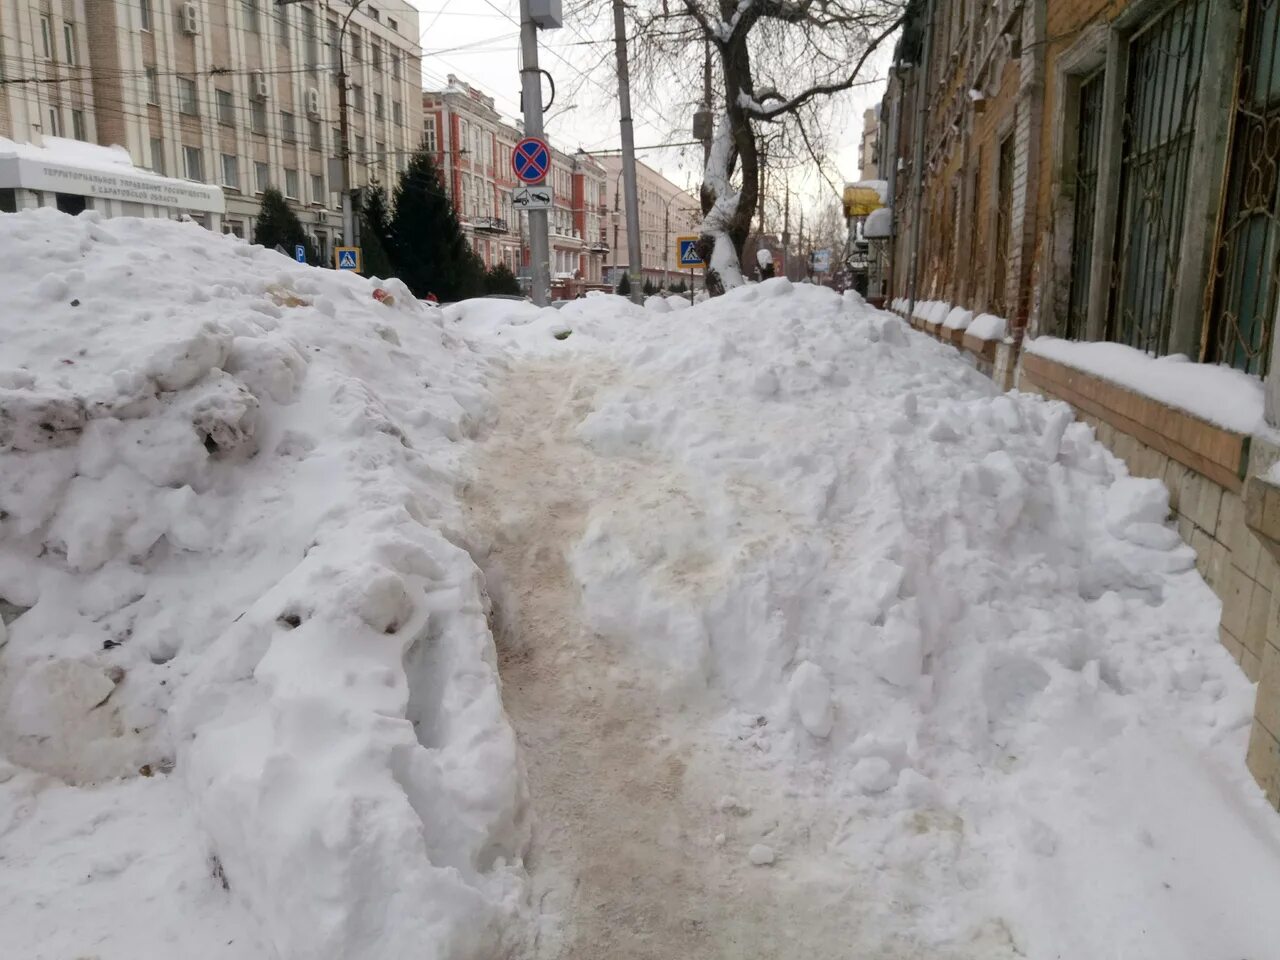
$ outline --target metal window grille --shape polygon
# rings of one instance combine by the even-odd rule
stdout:
[[[1108,338],[1159,355],[1167,353],[1172,329],[1173,290],[1176,282],[1191,153],[1194,145],[1194,122],[1200,82],[1204,36],[1210,0],[1178,0],[1130,41],[1128,75],[1123,117],[1119,228],[1115,246]]]
[[[1075,197],[1071,245],[1071,268],[1067,315],[1061,333],[1068,339],[1081,339],[1085,334],[1091,284],[1090,277],[1094,246],[1094,228],[1096,217],[1096,191],[1099,167],[1099,154],[1101,138],[1104,74],[1100,71],[1084,81],[1080,86],[1076,144]]]
[[[1277,182],[1277,165],[1280,161],[1280,3],[1275,0],[1249,0],[1247,5],[1244,54],[1239,87],[1224,210],[1214,266],[1210,348],[1211,359],[1260,375],[1267,374],[1280,278],[1280,193]]]
[[[997,172],[998,184],[994,260],[993,283],[991,300],[993,312],[1002,317],[1009,316],[1007,291],[1009,246],[1011,229],[1014,155],[1014,136],[1010,134],[1000,143]]]

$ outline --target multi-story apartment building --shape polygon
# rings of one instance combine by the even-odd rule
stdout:
[[[523,136],[518,126],[502,117],[490,96],[450,74],[444,90],[426,92],[422,95],[424,143],[434,154],[468,240],[487,267],[502,263],[518,274],[528,275],[529,252],[527,215],[512,210],[511,193],[519,184],[511,165],[512,150]],[[559,296],[572,295],[602,282],[603,236],[600,221],[605,178],[604,168],[584,154],[568,155],[553,149],[551,170],[546,182],[552,186],[554,205],[549,214],[551,266],[554,293]]]
[[[880,140],[881,136],[880,107],[878,104],[864,111],[863,118],[863,131],[859,148],[860,177],[864,180],[877,180],[881,178],[880,159]]]
[[[1247,760],[1272,803],[1280,806],[1280,495],[1273,464],[1280,462],[1280,367],[1275,326],[1280,300],[1280,108],[1280,23],[1273,0],[1112,0],[912,0],[882,112],[889,130],[881,148],[894,183],[888,229],[879,231],[892,251],[889,297],[919,325],[964,349],[1002,384],[1066,400],[1136,475],[1164,480],[1178,531],[1196,553],[1199,570],[1222,602],[1220,640],[1259,689]],[[1175,387],[1159,392],[1150,384],[1164,372]],[[975,313],[989,314],[972,334],[964,326]],[[1174,377],[1164,356],[1182,356]]]
[[[637,161],[637,192],[640,222],[641,274],[644,280],[656,286],[667,286],[681,279],[681,269],[676,260],[675,243],[678,236],[696,233],[702,219],[700,203],[694,193],[680,187],[643,162]],[[626,208],[622,198],[622,162],[620,156],[603,157],[613,211],[610,226],[611,261],[608,265],[608,279],[615,285],[629,269]]]
[[[166,177],[220,186],[226,199],[221,229],[251,237],[262,190],[275,185],[287,196],[323,254],[341,240],[340,182],[329,162],[340,154],[337,74],[341,25],[348,8],[307,0],[277,4],[262,0],[187,0],[163,5],[154,0],[80,0],[55,6],[30,0],[0,0],[5,37],[2,63],[9,82],[0,91],[0,134],[35,143],[52,134],[125,147],[137,166]],[[417,10],[402,0],[379,0],[359,6],[342,37],[348,83],[353,187],[377,180],[389,185],[421,140],[422,116],[418,104],[421,53]],[[192,216],[216,227],[197,210]]]

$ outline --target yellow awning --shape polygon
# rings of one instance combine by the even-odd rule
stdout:
[[[843,197],[843,203],[846,218],[866,216],[885,205],[881,202],[879,191],[871,187],[850,185],[845,187]]]

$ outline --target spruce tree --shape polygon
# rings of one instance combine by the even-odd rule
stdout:
[[[381,185],[375,181],[364,191],[361,215],[361,242],[363,275],[387,279],[397,275],[386,197]]]
[[[260,210],[255,227],[254,242],[270,249],[280,246],[292,257],[296,244],[303,245],[308,263],[314,265],[318,262],[316,250],[298,218],[278,188],[268,188],[263,193]]]
[[[628,273],[623,273],[617,285],[616,291],[618,295],[629,296],[631,292],[631,285]]]
[[[400,277],[420,299],[433,292],[441,301],[456,301],[482,293],[483,266],[465,238],[451,202],[441,185],[435,164],[429,152],[421,151],[413,156],[395,191],[390,233],[394,240],[395,267]]]
[[[492,294],[520,295],[521,289],[518,280],[512,271],[504,264],[499,263],[486,272],[484,283],[484,293]]]

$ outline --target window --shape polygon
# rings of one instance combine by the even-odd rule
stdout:
[[[159,87],[158,72],[156,66],[146,66],[145,73],[147,88],[147,103],[153,105],[159,105]]]
[[[370,41],[370,56],[371,64],[374,69],[380,69],[382,64],[382,47],[376,39]]]
[[[1007,293],[1007,267],[1011,229],[1014,155],[1014,135],[1011,133],[1004,138],[999,147],[997,177],[997,205],[994,256],[995,266],[991,296],[993,310],[998,316],[1009,316]]]
[[[355,139],[356,145],[355,150],[357,162],[364,165],[368,164],[369,160],[366,149],[366,138],[358,135]]]
[[[1071,270],[1066,323],[1061,335],[1069,339],[1081,339],[1085,334],[1090,295],[1096,204],[1094,200],[1097,186],[1102,123],[1103,89],[1104,73],[1099,71],[1081,84],[1078,96],[1079,102],[1076,135],[1075,184],[1075,202],[1071,248]]]
[[[322,151],[324,148],[323,140],[322,125],[319,120],[311,119],[308,121],[309,133],[309,139],[310,145],[313,150]]]
[[[72,123],[73,137],[78,140],[87,140],[85,118],[83,110],[76,109],[72,111]]]
[[[426,150],[433,153],[438,151],[436,125],[436,119],[434,115],[430,115],[424,118],[424,122],[423,145]]]
[[[222,180],[222,185],[226,187],[239,190],[238,161],[236,155],[226,154],[221,154]]]
[[[375,119],[381,120],[385,118],[385,105],[383,95],[379,93],[374,93],[374,109]]]
[[[401,77],[401,61],[399,51],[392,52],[390,59],[391,63],[391,74],[393,79],[398,81]]]
[[[254,167],[255,189],[257,193],[261,193],[268,189],[270,181],[268,164],[264,162],[254,162]]]
[[[65,61],[68,65],[76,65],[77,61],[76,54],[76,41],[74,24],[65,21],[64,26],[64,39]]]
[[[267,121],[266,106],[265,101],[254,99],[251,103],[251,132],[259,134],[266,134]]]
[[[159,174],[164,175],[166,171],[166,166],[164,160],[163,141],[159,138],[150,138],[151,169]]]
[[[386,22],[390,29],[394,31],[398,32],[398,26],[397,21],[389,17]]]
[[[324,205],[327,201],[324,186],[324,179],[322,175],[314,174],[311,177],[311,181],[312,203]]]
[[[1246,5],[1244,60],[1235,107],[1234,128],[1226,185],[1226,199],[1214,261],[1209,359],[1266,377],[1274,336],[1273,323],[1280,291],[1276,254],[1280,236],[1280,186],[1276,177],[1280,144],[1275,136],[1280,119],[1280,25],[1276,8],[1264,0],[1250,0]]]
[[[279,45],[287,47],[289,42],[289,32],[288,15],[289,5],[278,3],[275,6],[275,17],[277,26],[276,35],[276,40]]]
[[[282,127],[282,138],[287,142],[296,142],[296,119],[293,113],[286,111],[282,111],[281,115]]]
[[[197,115],[196,85],[193,79],[182,77],[177,78],[179,112],[188,115]]]
[[[386,166],[387,162],[386,147],[385,143],[379,142],[376,145],[376,156],[375,163],[380,167],[380,174]],[[384,174],[383,179],[388,179]]]
[[[1114,284],[1107,338],[1159,355],[1167,352],[1172,331],[1173,304],[1188,185],[1188,170],[1195,141],[1194,125],[1209,0],[1177,0],[1130,41],[1128,78],[1122,125],[1119,220],[1113,269]]]
[[[242,0],[242,6],[243,18],[246,29],[255,34],[260,33],[261,29],[258,4],[257,0]]]
[[[361,59],[361,40],[358,28],[352,27],[349,32],[351,51],[351,60],[358,63]]]
[[[200,148],[183,145],[184,175],[187,180],[203,181],[202,157]]]
[[[219,122],[226,125],[234,125],[235,113],[232,95],[230,91],[222,90],[216,90],[216,96]]]
[[[358,113],[364,113],[364,95],[362,86],[353,84],[351,90],[352,109]]]
[[[53,58],[53,40],[52,27],[50,19],[47,15],[41,15],[40,19],[42,46],[43,55],[44,59],[49,60]]]
[[[152,28],[152,15],[151,0],[139,0],[140,28],[145,31],[150,31]]]
[[[48,112],[49,135],[58,137],[62,136],[62,127],[60,111],[57,107],[49,107]]]
[[[330,64],[336,75],[338,62],[339,40],[340,36],[338,23],[336,19],[328,19],[328,44],[330,51]]]
[[[316,20],[315,13],[308,7],[302,7],[301,12],[306,64],[314,70],[319,61],[318,41],[316,29]]]
[[[398,127],[403,126],[403,107],[401,101],[393,101],[393,122]]]
[[[286,168],[285,173],[285,196],[294,200],[298,197],[299,187],[299,175],[297,169]]]

